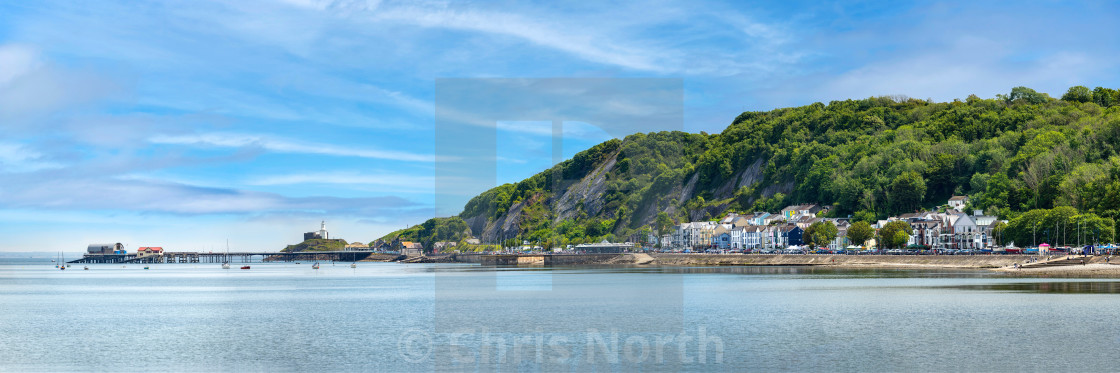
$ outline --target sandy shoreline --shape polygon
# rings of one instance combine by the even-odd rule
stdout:
[[[1034,277],[1081,277],[1104,278],[1120,278],[1120,265],[1100,262],[1093,260],[1093,262],[1082,265],[1073,265],[1056,267],[1034,268],[1029,267],[1020,269],[1010,268],[999,268],[992,270],[1011,276]]]

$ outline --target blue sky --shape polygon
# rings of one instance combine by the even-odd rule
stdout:
[[[228,2],[45,1],[0,1],[0,234],[6,239],[0,251],[76,251],[93,242],[122,242],[130,247],[163,246],[172,249],[222,249],[227,238],[235,248],[276,251],[327,219],[329,231],[351,241],[370,241],[394,229],[458,211],[433,211],[435,81],[441,78],[672,78],[683,81],[684,130],[720,132],[739,112],[896,93],[942,101],[974,94],[988,98],[1022,84],[1057,96],[1073,85],[1118,87],[1120,7],[1110,2],[610,2],[510,2],[251,0]],[[553,159],[548,133],[498,128],[497,183],[520,180],[547,167]],[[580,124],[565,125],[564,157],[610,137]],[[465,186],[461,198],[479,192]]]

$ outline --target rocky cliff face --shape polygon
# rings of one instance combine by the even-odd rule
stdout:
[[[557,191],[543,191],[511,204],[508,210],[500,212],[496,218],[480,213],[470,216],[461,216],[475,233],[485,242],[496,242],[525,232],[524,228],[531,227],[530,220],[537,219],[551,220],[553,226],[563,221],[593,218],[606,219],[616,219],[618,205],[608,206],[610,197],[617,194],[630,195],[643,191],[612,188],[612,185],[630,185],[628,177],[641,177],[618,171],[622,150],[617,150],[607,156],[582,178],[562,181]],[[697,195],[706,195],[714,199],[725,200],[733,197],[740,187],[753,186],[761,181],[764,160],[760,158],[747,166],[735,171],[734,176],[714,189],[702,189],[698,187],[699,174],[694,172],[677,182],[672,183],[667,190],[649,198],[649,203],[637,203],[627,218],[630,223],[626,225],[618,224],[612,233],[619,235],[629,227],[649,226],[654,223],[659,212],[667,212],[670,216],[693,220],[699,220],[709,216],[720,216],[731,204],[725,203],[706,206],[686,212],[681,212],[684,204]],[[778,192],[788,192],[789,187],[770,187],[762,192],[763,198]],[[654,174],[646,178],[655,178],[659,174]]]

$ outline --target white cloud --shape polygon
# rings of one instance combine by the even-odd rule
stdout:
[[[523,42],[542,48],[563,52],[585,61],[628,69],[662,74],[733,75],[747,71],[768,72],[800,58],[799,52],[778,49],[790,39],[778,26],[754,21],[736,12],[700,11],[694,7],[662,3],[614,4],[586,9],[584,14],[543,7],[508,7],[487,9],[484,5],[436,1],[422,2],[369,3],[358,1],[279,0],[300,9],[338,15],[351,20],[366,21],[370,25],[398,24],[433,29],[443,29],[493,35]],[[679,30],[680,19],[692,19],[686,38],[696,41],[712,38],[713,45],[699,47],[695,44],[684,44],[663,38],[666,30]]]
[[[309,184],[375,185],[412,188],[425,190],[430,192],[434,185],[434,176],[421,176],[394,174],[389,173],[375,174],[341,171],[343,172],[313,173],[303,173],[283,175],[258,176],[248,179],[244,182],[249,185],[267,186],[278,185]]]
[[[43,154],[25,146],[18,144],[0,142],[0,172],[30,172],[48,169],[59,168],[63,166],[55,162],[43,160]]]
[[[39,68],[42,64],[38,59],[37,52],[33,49],[24,45],[7,44],[9,45],[0,45],[0,86],[6,85],[17,77],[27,74],[33,70]]]
[[[32,46],[13,44],[0,45],[0,119],[10,119],[22,117],[30,114],[47,113],[80,103],[103,97],[115,90],[114,85],[106,80],[91,74],[68,71],[50,65],[43,61],[38,50]]]
[[[999,41],[964,37],[944,49],[901,56],[887,60],[874,62],[826,80],[818,88],[818,99],[831,100],[898,94],[922,99],[931,98],[937,101],[947,101],[957,98],[962,99],[970,94],[977,94],[983,97],[992,97],[997,93],[1006,93],[1014,86],[1027,86],[1059,96],[1068,87],[1079,83],[1084,78],[1102,73],[1105,66],[1080,52],[1060,51],[1045,54],[1034,60],[1008,63],[1013,51],[1002,47]]]
[[[259,148],[273,152],[286,153],[327,155],[332,156],[368,158],[416,162],[434,162],[434,156],[404,152],[372,149],[345,145],[339,145],[302,141],[296,141],[273,138],[267,136],[230,133],[209,133],[198,135],[159,135],[149,138],[148,142],[156,144],[193,145],[233,148]]]

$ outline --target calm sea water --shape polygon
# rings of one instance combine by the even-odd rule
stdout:
[[[403,371],[416,370],[589,371],[677,370],[852,371],[1116,371],[1118,366],[1120,283],[1107,280],[1012,279],[972,271],[843,271],[785,267],[675,268],[488,268],[471,265],[362,263],[353,269],[343,262],[313,270],[309,264],[251,264],[251,270],[224,270],[215,264],[156,264],[146,271],[142,265],[75,265],[62,272],[43,260],[7,260],[0,265],[0,371]]]

